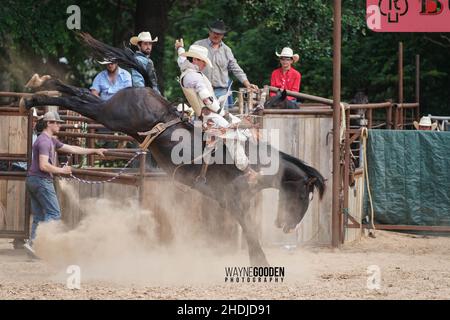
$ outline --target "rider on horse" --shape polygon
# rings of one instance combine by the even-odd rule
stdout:
[[[245,152],[244,143],[249,135],[231,128],[240,122],[239,118],[226,112],[215,97],[213,88],[210,81],[202,72],[207,65],[211,67],[212,65],[208,56],[208,52],[207,48],[197,45],[191,45],[187,52],[184,50],[182,41],[177,40],[175,44],[179,57],[178,64],[182,73],[179,79],[180,85],[187,100],[197,116],[201,118],[205,128],[209,125],[213,128],[222,129],[227,129],[225,137],[227,140],[226,145],[235,162],[237,168],[247,174],[250,182],[256,181],[258,174],[249,165],[249,160]],[[230,147],[230,140],[236,140],[234,149]],[[225,120],[226,116],[230,121]],[[192,59],[190,62],[188,58]]]

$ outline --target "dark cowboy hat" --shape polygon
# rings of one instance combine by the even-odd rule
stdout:
[[[224,34],[228,32],[229,30],[229,29],[225,24],[223,20],[217,19],[217,20],[207,25],[209,26],[210,31],[221,34]]]

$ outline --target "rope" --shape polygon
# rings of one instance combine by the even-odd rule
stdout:
[[[361,136],[363,140],[363,144],[364,172],[364,179],[366,182],[367,189],[368,193],[371,212],[371,224],[373,231],[374,229],[374,235],[376,229],[374,223],[374,213],[373,204],[370,187],[368,172],[367,157],[367,147],[368,129],[364,127],[365,128],[362,128]]]
[[[82,179],[77,177],[70,173],[70,177],[75,180],[81,183],[90,184],[102,184],[113,181],[120,177],[124,172],[127,167],[139,156],[143,154],[146,154],[146,151],[137,151],[133,157],[126,163],[124,167],[120,169],[118,173],[114,176],[106,180],[100,181],[94,181]],[[70,180],[69,178],[61,177],[59,177],[60,179],[65,180]],[[64,166],[68,165],[66,163]]]
[[[340,143],[342,144],[345,139],[346,125],[346,117],[345,110],[346,112],[346,107],[344,103],[340,103],[341,111],[341,117],[340,134]]]
[[[319,234],[321,227],[320,229],[320,225],[318,225],[317,228],[316,232],[307,240],[302,242],[303,245],[310,245],[312,243],[316,243],[312,240]],[[300,227],[298,227],[295,232],[296,232],[296,237],[298,242],[298,235]]]
[[[240,118],[263,118],[263,116],[252,114],[234,114],[235,117]]]

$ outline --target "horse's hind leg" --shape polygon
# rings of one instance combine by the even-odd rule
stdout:
[[[39,107],[49,105],[55,105],[60,106],[64,104],[64,103],[67,99],[61,97],[38,94],[36,94],[29,98],[23,98],[23,96],[20,100],[19,105],[20,112],[24,113],[33,107]]]

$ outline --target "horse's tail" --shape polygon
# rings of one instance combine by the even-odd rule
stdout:
[[[318,170],[308,165],[301,160],[290,155],[280,151],[281,157],[285,160],[297,166],[307,174],[309,178],[309,182],[312,186],[316,188],[319,194],[321,200],[325,191],[325,179]]]
[[[98,59],[104,60],[104,59],[116,61],[120,65],[126,68],[134,69],[140,73],[143,77],[147,86],[150,86],[150,80],[148,74],[145,69],[136,59],[134,53],[130,48],[126,47],[123,49],[113,47],[102,42],[94,38],[88,33],[78,33],[79,38],[91,49],[93,55]]]

